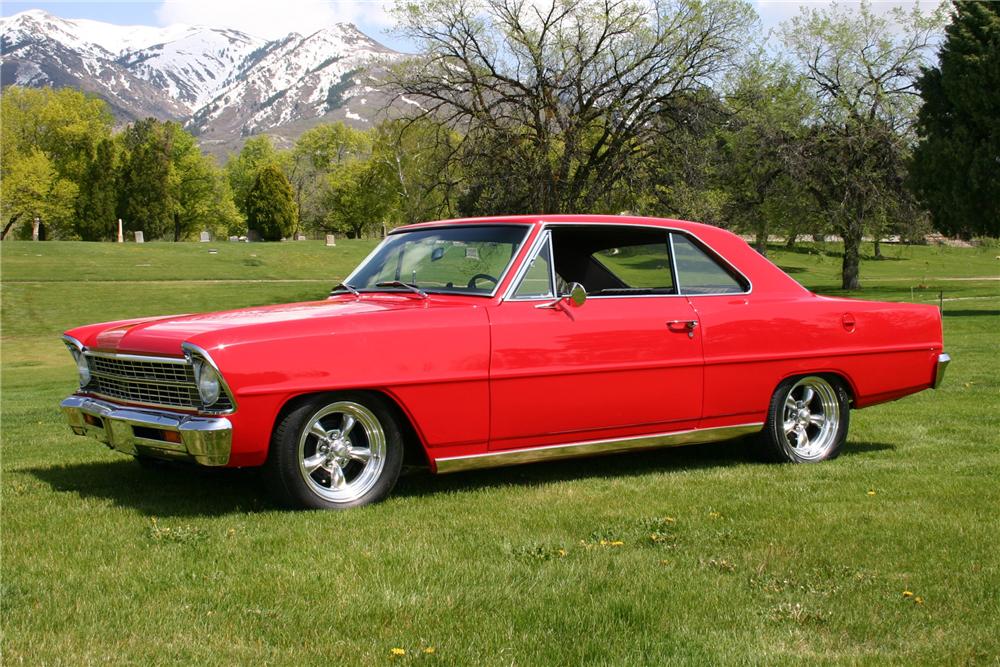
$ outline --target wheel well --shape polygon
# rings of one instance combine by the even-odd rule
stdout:
[[[429,467],[429,458],[417,432],[408,415],[391,395],[377,390],[366,389],[353,391],[374,395],[383,400],[388,408],[392,411],[403,436],[404,450],[404,466]],[[287,414],[301,405],[317,396],[325,394],[337,394],[336,390],[329,392],[314,392],[298,395],[288,399],[277,413],[271,429],[272,434]]]
[[[822,372],[800,372],[785,377],[782,381],[792,378],[798,379],[809,376],[818,376],[839,383],[846,391],[850,405],[854,406],[856,395],[853,385],[848,377],[840,372],[832,371],[824,371]]]

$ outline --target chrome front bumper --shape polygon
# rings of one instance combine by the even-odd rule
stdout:
[[[61,408],[66,414],[71,428],[76,435],[93,437],[118,451],[136,456],[142,454],[167,458],[189,458],[204,466],[221,466],[226,464],[230,457],[232,437],[232,424],[228,419],[220,417],[201,417],[163,410],[132,408],[96,399],[73,395],[62,401]]]
[[[943,353],[938,356],[935,379],[933,386],[935,389],[939,387],[943,381],[946,369],[951,360],[950,355]]]

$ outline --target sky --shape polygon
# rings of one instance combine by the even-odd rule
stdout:
[[[363,32],[389,46],[404,51],[416,51],[414,45],[390,32],[392,21],[387,9],[390,0],[164,0],[87,2],[80,0],[63,0],[55,2],[35,2],[15,0],[4,0],[0,8],[0,15],[7,16],[29,9],[40,9],[64,18],[85,18],[123,25],[164,26],[177,23],[235,28],[257,36],[274,39],[293,31],[308,34],[327,24],[343,21],[355,23]],[[799,12],[802,7],[826,7],[831,0],[752,0],[766,31],[775,28]],[[900,5],[911,6],[909,2],[894,0],[875,0],[871,3],[877,11]],[[837,3],[844,7],[858,6],[860,0],[841,0]],[[934,2],[926,0],[920,6],[932,7]]]

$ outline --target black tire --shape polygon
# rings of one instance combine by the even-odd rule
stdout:
[[[850,417],[850,402],[848,394],[842,382],[835,378],[816,375],[792,377],[779,384],[770,401],[766,423],[759,440],[758,453],[766,460],[776,462],[799,463],[814,463],[835,458],[840,454],[848,433]]]
[[[399,477],[404,455],[403,437],[393,411],[383,397],[369,392],[339,392],[314,396],[300,403],[282,417],[272,435],[268,459],[264,467],[265,482],[278,501],[290,506],[313,509],[346,509],[378,502],[390,493]]]

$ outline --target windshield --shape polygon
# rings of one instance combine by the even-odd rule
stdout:
[[[379,289],[406,289],[404,283],[424,291],[479,295],[492,295],[528,233],[529,228],[522,225],[480,225],[417,230],[392,234],[346,281],[349,286],[359,291]]]

